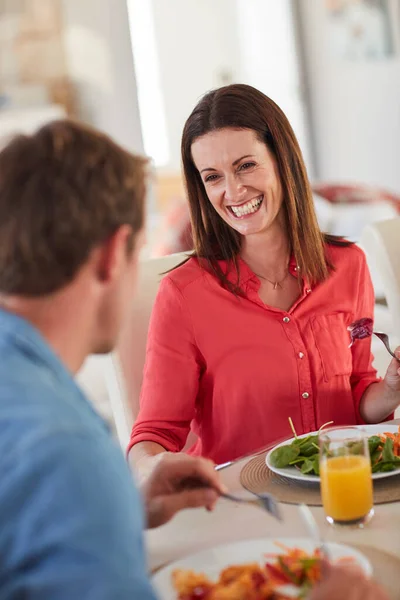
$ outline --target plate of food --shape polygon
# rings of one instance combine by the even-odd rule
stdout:
[[[281,538],[276,540],[264,539],[242,541],[210,549],[173,563],[157,572],[153,577],[153,585],[161,600],[209,600],[253,597],[255,593],[264,600],[282,600],[305,597],[311,588],[319,581],[320,573],[321,555],[314,541],[306,538]],[[372,567],[367,558],[360,552],[348,546],[334,543],[326,543],[332,563],[348,562],[361,568],[367,576],[372,576]]]
[[[303,481],[319,483],[319,461],[318,430],[307,434],[299,435],[277,445],[269,451],[266,457],[266,463],[269,469],[275,473],[287,478]],[[383,424],[356,426],[355,427],[364,431],[368,437],[368,444],[370,453],[373,479],[379,479],[400,474],[400,426]]]

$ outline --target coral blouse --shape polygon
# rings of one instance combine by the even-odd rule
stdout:
[[[311,288],[305,280],[298,299],[288,312],[265,305],[258,295],[260,281],[244,261],[240,260],[240,281],[245,297],[238,297],[221,286],[218,280],[193,258],[163,278],[155,304],[150,325],[139,416],[133,427],[129,448],[141,441],[157,442],[169,451],[181,451],[191,428],[199,438],[188,452],[208,457],[219,463],[253,452],[283,437],[290,437],[288,417],[292,419],[298,434],[314,431],[329,420],[337,425],[361,423],[358,405],[369,384],[379,381],[372,366],[371,339],[358,340],[350,349],[347,327],[351,322],[362,317],[373,317],[374,293],[364,254],[356,245],[346,247],[327,246],[327,253],[335,269],[327,280]],[[296,265],[292,259],[290,266],[291,273],[297,276]],[[235,282],[236,273],[231,269],[228,276]]]

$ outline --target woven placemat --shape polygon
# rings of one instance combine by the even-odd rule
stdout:
[[[322,506],[321,496],[318,482],[303,482],[282,477],[272,472],[267,466],[265,460],[265,454],[262,454],[249,461],[243,468],[240,475],[240,481],[244,488],[253,493],[271,493],[278,501],[289,504],[294,504],[305,503],[311,506]],[[374,504],[381,504],[400,501],[400,475],[397,477],[390,477],[374,481]]]
[[[357,549],[369,559],[373,568],[373,579],[385,589],[389,596],[390,600],[400,600],[400,558],[391,553],[370,546],[359,544],[351,544],[351,546]]]

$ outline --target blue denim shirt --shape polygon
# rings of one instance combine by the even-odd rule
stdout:
[[[155,599],[147,577],[142,537],[143,520],[141,502],[122,452],[111,437],[105,423],[95,412],[66,369],[36,329],[23,319],[0,309],[0,600],[92,600]]]

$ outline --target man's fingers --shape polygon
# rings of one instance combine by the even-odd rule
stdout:
[[[330,572],[332,568],[330,563],[328,560],[324,559],[322,559],[321,562],[321,578],[323,579],[329,576]]]
[[[224,486],[221,483],[219,474],[215,470],[215,466],[213,462],[207,459],[197,457],[193,457],[183,454],[176,454],[174,455],[165,455],[159,465],[160,469],[163,469],[163,475],[168,474],[169,481],[176,481],[180,487],[185,487],[185,480],[190,481],[190,488],[205,487],[213,488],[220,493],[226,491]]]
[[[183,509],[203,507],[209,509],[213,508],[218,499],[218,494],[214,489],[202,488],[201,489],[185,490],[177,493],[160,496],[152,500],[148,507],[149,527],[155,527],[161,525],[167,522],[178,512]]]
[[[167,495],[162,498],[167,511],[170,511],[171,516],[180,510],[188,508],[199,508],[197,507],[213,508],[218,499],[218,494],[215,490],[207,488],[197,488],[199,489],[185,490],[179,493]]]

